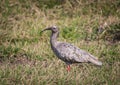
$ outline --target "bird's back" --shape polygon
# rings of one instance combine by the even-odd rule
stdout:
[[[55,47],[56,52],[54,53],[58,56],[57,57],[61,59],[67,63],[70,63],[81,62],[79,63],[84,62],[89,62],[93,63],[97,65],[101,65],[103,64],[99,61],[98,60],[98,59],[89,53],[83,50],[82,50],[75,46],[71,44],[63,42],[57,42],[56,46]]]

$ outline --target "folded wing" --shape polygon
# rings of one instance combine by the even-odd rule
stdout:
[[[102,62],[101,62],[95,57],[89,53],[85,51],[80,49],[77,47],[75,47],[75,46],[68,43],[64,43],[60,42],[62,43],[59,42],[59,45],[58,43],[56,47],[59,54],[59,58],[66,62],[67,63],[69,63],[82,62],[80,63],[85,62],[90,62],[96,65],[97,65],[101,66],[102,64]]]

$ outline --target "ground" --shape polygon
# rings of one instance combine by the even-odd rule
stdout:
[[[4,0],[0,2],[0,85],[6,85],[8,84],[13,85],[17,84],[17,85],[21,84],[30,85],[119,85],[120,83],[119,79],[120,79],[120,39],[120,1],[118,0],[90,1],[92,0],[75,0],[74,2],[71,0],[45,0],[47,1],[41,0],[33,0],[35,1],[30,0],[26,2],[25,0],[20,0],[16,1],[12,0]],[[71,65],[71,71],[69,72],[66,71],[66,64],[57,58],[51,50],[49,40],[50,32],[46,32],[41,34],[40,31],[51,25],[55,25],[59,27],[60,33],[58,40],[71,43],[80,48],[90,53],[95,56],[101,61],[103,62],[103,66],[99,67],[89,63],[79,63]]]

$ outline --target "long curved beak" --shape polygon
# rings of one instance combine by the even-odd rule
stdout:
[[[43,30],[39,33],[41,33],[47,30],[50,30],[50,28],[47,28]]]

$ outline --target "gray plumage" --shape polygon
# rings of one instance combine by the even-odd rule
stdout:
[[[65,63],[69,65],[73,63],[77,63],[90,62],[96,65],[101,66],[102,64],[102,62],[101,62],[95,57],[89,53],[83,50],[82,50],[75,46],[71,44],[65,42],[61,42],[57,41],[57,38],[59,34],[59,31],[57,27],[56,26],[52,26],[52,27],[47,28],[42,31],[42,32],[46,30],[51,30],[52,32],[50,39],[50,41],[51,47],[53,51],[59,59],[63,60]]]

